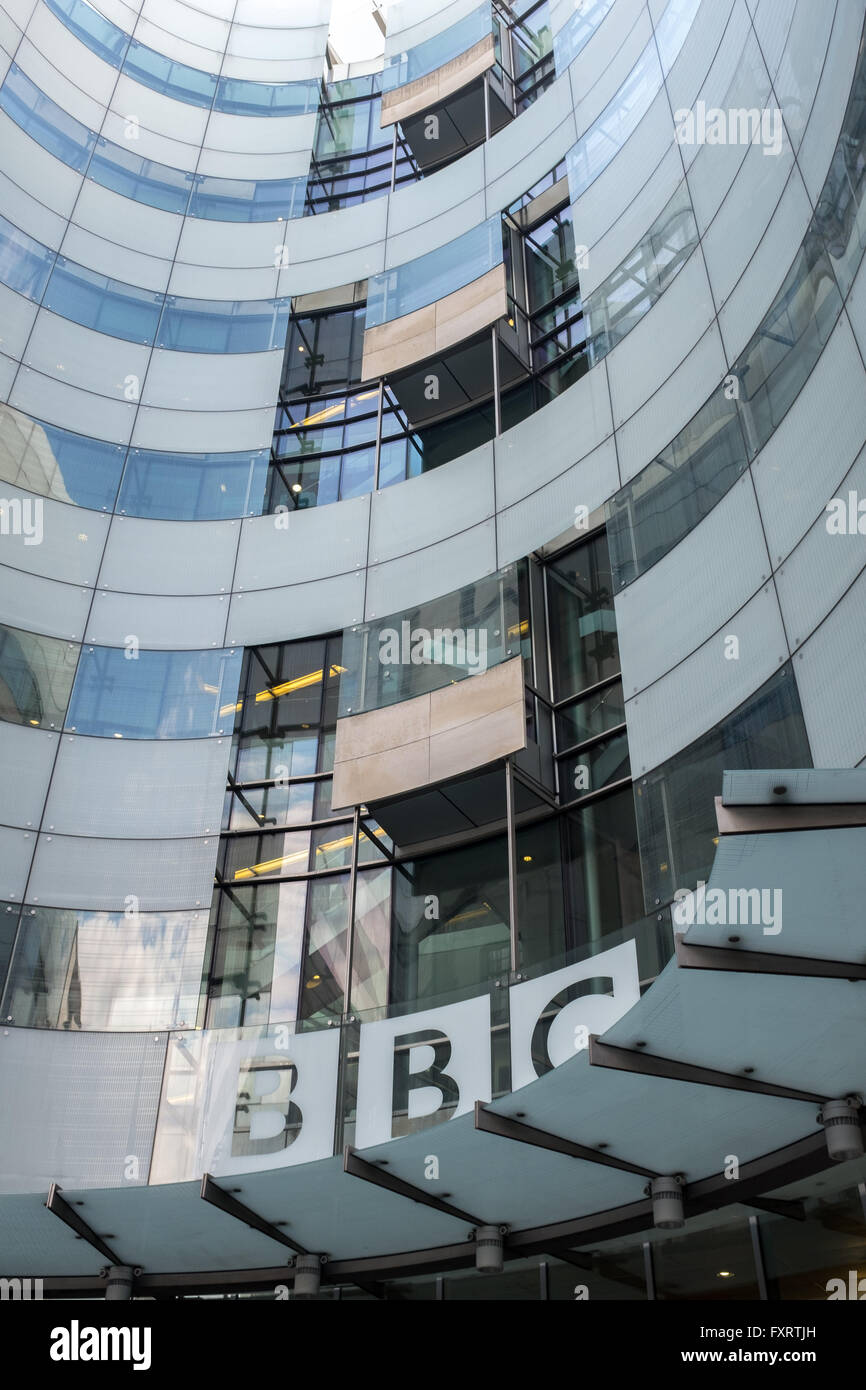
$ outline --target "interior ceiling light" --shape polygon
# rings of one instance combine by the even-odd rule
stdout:
[[[343,413],[345,409],[345,401],[342,401],[330,407],[321,410],[304,418],[290,427],[293,429],[297,429],[322,422],[335,416]]]
[[[291,490],[293,494],[297,494],[301,493],[303,489],[301,483],[297,482],[291,485]]]
[[[306,858],[307,848],[295,852],[237,870],[234,875],[234,879],[246,879],[274,871],[285,864],[294,863]],[[347,847],[352,841],[352,835],[348,834],[316,847],[316,855],[322,854]],[[381,837],[386,832],[381,828],[377,828],[372,834]]]
[[[492,910],[486,902],[482,907],[467,910],[448,919],[448,924],[453,926],[455,924],[474,919],[487,916]]]

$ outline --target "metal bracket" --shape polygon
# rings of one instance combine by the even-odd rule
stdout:
[[[259,1215],[216,1184],[208,1173],[202,1175],[200,1194],[202,1199],[233,1218],[288,1248],[297,1254],[309,1254],[306,1248],[288,1237],[272,1223]]]
[[[272,1223],[261,1217],[241,1202],[234,1196],[218,1186],[206,1172],[202,1178],[200,1197],[228,1215],[265,1235],[291,1250],[296,1254],[309,1254],[307,1248],[287,1236]],[[378,1283],[364,1282],[352,1280],[356,1286],[378,1298],[383,1296],[382,1286]]]
[[[674,1059],[666,1058],[634,1049],[615,1046],[601,1042],[597,1035],[589,1035],[589,1065],[686,1082],[823,1105],[827,1098],[813,1093],[758,1080],[748,1076],[733,1074]]]
[[[52,1182],[45,1205],[48,1210],[74,1231],[79,1238],[87,1242],[109,1261],[110,1265],[120,1265],[124,1263],[90,1227],[84,1219],[60,1194],[62,1190],[57,1182]]]
[[[482,1102],[475,1101],[475,1128],[508,1139],[567,1155],[573,1158],[635,1174],[650,1179],[660,1176],[657,1172],[568,1139],[534,1127],[508,1116],[487,1110]]]
[[[804,1202],[800,1200],[780,1199],[766,1197],[756,1198],[745,1201],[743,1205],[801,1222],[805,1222],[807,1218]]]
[[[402,1179],[386,1172],[379,1166],[362,1159],[348,1144],[344,1150],[344,1171],[349,1175],[359,1178],[402,1196],[414,1202],[428,1206],[474,1227],[491,1224],[452,1205],[443,1199],[427,1193]]]
[[[743,972],[823,978],[866,980],[866,964],[862,963],[803,957],[782,954],[708,945],[689,944],[685,942],[683,934],[675,934],[675,946],[677,963],[680,968]]]

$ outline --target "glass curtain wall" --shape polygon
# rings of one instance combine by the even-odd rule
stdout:
[[[518,829],[516,864],[522,965],[537,974],[632,938],[637,942],[640,977],[645,982],[655,977],[671,952],[668,928],[655,914],[645,919],[641,882],[641,867],[629,761],[609,553],[605,532],[600,530],[552,558],[544,569],[546,625],[550,680],[549,710],[552,716],[558,800],[565,813]]]
[[[331,789],[336,719],[397,702],[471,670],[409,665],[412,688],[382,686],[377,643],[362,629],[337,637],[251,649],[244,659],[212,917],[208,1026],[295,1024],[308,1027],[409,1012],[491,992],[495,1015],[514,975],[540,974],[635,936],[642,980],[653,979],[669,953],[669,943],[656,918],[643,922],[640,862],[626,742],[607,546],[601,531],[553,559],[543,576],[531,566],[494,578],[471,598],[504,654],[522,653],[527,687],[527,754],[510,770],[502,763],[443,786],[451,821],[421,848],[396,827],[423,823],[392,807],[381,807],[382,822],[401,840],[398,846],[369,814],[332,807]],[[463,591],[414,615],[426,629],[461,627]],[[534,779],[551,754],[558,770],[560,799]],[[545,677],[549,636],[552,691]],[[378,680],[358,683],[369,666]],[[503,612],[502,582],[509,584]]]
[[[508,56],[507,65],[513,77],[516,111],[522,112],[539,97],[556,78],[549,0],[513,0],[506,8],[511,20],[508,29]]]
[[[323,83],[316,133],[306,191],[305,215],[314,215],[352,206],[384,195],[423,176],[399,125],[381,128],[382,72],[357,77]]]
[[[266,511],[305,508],[357,496],[430,471],[488,441],[565,390],[589,368],[587,334],[579,281],[579,262],[563,164],[511,208],[503,224],[494,218],[469,235],[466,249],[456,244],[372,281],[364,298],[364,284],[346,288],[353,301],[327,309],[295,307],[289,326],[266,497]],[[505,257],[509,314],[495,325],[418,365],[373,381],[361,380],[365,329],[431,300],[431,275],[442,277],[441,294],[497,264]],[[433,394],[429,388],[431,372],[439,385]],[[466,255],[473,255],[472,268],[466,269]]]
[[[212,950],[207,1021],[208,1027],[227,1027],[303,1019],[341,1006],[343,986],[339,955],[346,950],[346,913],[341,913],[341,930],[333,927],[335,906],[344,903],[353,836],[351,820],[334,816],[330,796],[340,663],[340,638],[326,638],[247,650],[238,701],[211,920]]]
[[[555,79],[548,0],[517,0],[494,11],[496,54],[493,95],[484,93],[484,79],[479,79],[421,115],[383,128],[381,122],[382,92],[409,80],[398,64],[381,72],[322,82],[315,139],[303,215],[315,215],[372,200],[444,168],[485,140],[488,128],[491,135],[535,101]],[[430,116],[437,122],[436,140],[430,140]]]
[[[380,392],[379,384],[360,386],[365,312],[363,305],[348,305],[342,308],[305,315],[293,314],[289,330],[273,440],[266,511],[321,505],[370,492],[374,487]]]

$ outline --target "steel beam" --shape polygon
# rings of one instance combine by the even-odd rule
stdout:
[[[866,964],[861,963],[805,957],[708,945],[686,943],[682,934],[675,934],[675,948],[678,967],[684,968],[821,978],[856,980],[866,980]]]
[[[776,1215],[801,1222],[806,1222],[807,1216],[804,1203],[798,1200],[766,1198],[753,1198],[743,1203],[747,1206]]]
[[[486,1109],[481,1101],[475,1103],[475,1128],[497,1136],[566,1155],[573,1158],[635,1174],[648,1179],[660,1176],[657,1172],[590,1147],[526,1124],[518,1120]]]
[[[725,1089],[799,1101],[813,1105],[822,1105],[829,1098],[817,1094],[758,1080],[752,1077],[723,1072],[685,1061],[666,1058],[634,1049],[615,1046],[601,1042],[598,1035],[589,1035],[589,1061],[591,1065],[696,1084],[714,1086]]]
[[[827,1151],[823,1133],[814,1133],[788,1146],[741,1165],[739,1180],[729,1181],[720,1173],[688,1185],[687,1210],[689,1216],[722,1209],[734,1203],[748,1204],[766,1192],[772,1192],[834,1168]],[[652,1227],[651,1202],[647,1200],[543,1226],[510,1232],[505,1251],[506,1259],[549,1254],[581,1268],[574,1247],[598,1243],[619,1236],[637,1234]],[[329,1261],[326,1270],[329,1283],[354,1283],[363,1288],[370,1287],[367,1281],[471,1268],[474,1263],[474,1245],[465,1238],[447,1245]],[[267,1268],[194,1271],[140,1275],[135,1282],[138,1294],[168,1297],[184,1293],[267,1291],[286,1279],[286,1265]],[[44,1277],[44,1293],[47,1298],[99,1297],[105,1286],[97,1275],[59,1276]],[[426,1195],[406,1184],[412,1200],[423,1200]],[[376,1184],[396,1190],[399,1180],[389,1178]],[[471,1225],[483,1224],[464,1213],[459,1215]],[[427,1200],[426,1205],[439,1206],[437,1199]],[[376,1167],[376,1180],[386,1177]],[[866,1208],[866,1184],[861,1195]]]
[[[226,1214],[291,1250],[295,1254],[308,1254],[306,1247],[291,1239],[275,1225],[259,1215],[215,1183],[209,1174],[205,1173],[202,1178],[200,1192],[201,1198]]]
[[[93,1231],[84,1219],[62,1196],[60,1185],[54,1182],[50,1186],[48,1197],[45,1203],[46,1208],[74,1231],[78,1238],[83,1239],[99,1252],[112,1266],[124,1263],[111,1249],[100,1236]]]
[[[383,1171],[383,1167],[362,1159],[349,1145],[344,1148],[344,1170],[347,1174],[374,1184],[412,1201],[432,1208],[466,1223],[471,1227],[480,1226],[488,1223],[452,1205],[444,1199],[429,1193],[392,1174]]]

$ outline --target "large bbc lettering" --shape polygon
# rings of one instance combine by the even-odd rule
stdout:
[[[340,1039],[337,1030],[302,1034],[280,1040],[276,1028],[260,1039],[219,1042],[211,1051],[199,1132],[198,1171],[226,1174],[261,1170],[313,1161],[333,1154]],[[362,1149],[392,1140],[395,1112],[432,1124],[472,1111],[475,1101],[491,1100],[490,1000],[488,995],[360,1026],[355,1146]],[[600,1033],[615,1023],[640,997],[636,945],[630,940],[579,963],[510,988],[509,1000],[512,1089],[520,1089],[585,1047],[589,1033]]]

